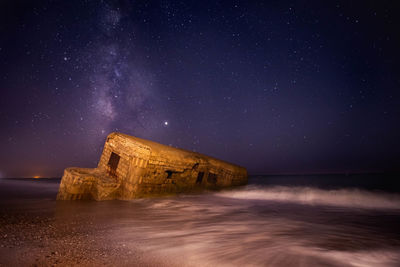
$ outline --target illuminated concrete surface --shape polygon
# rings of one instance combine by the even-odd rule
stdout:
[[[68,168],[64,171],[57,198],[59,200],[96,199],[95,200],[129,199],[153,196],[199,191],[206,189],[212,190],[247,184],[247,172],[245,168],[238,166],[207,156],[197,153],[175,148],[146,140],[119,133],[111,133],[107,139],[97,168],[93,169],[83,168]]]

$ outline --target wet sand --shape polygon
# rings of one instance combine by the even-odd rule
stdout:
[[[103,266],[159,266],[157,260],[144,259],[142,252],[131,245],[128,250],[124,245],[110,238],[110,222],[113,218],[105,218],[101,213],[91,212],[97,203],[88,202],[70,203],[59,203],[55,201],[59,183],[59,179],[38,181],[25,179],[11,180],[12,179],[2,180],[0,186],[0,266]]]
[[[0,220],[1,225],[0,230],[1,241],[0,250],[0,265],[9,266],[51,266],[55,265],[68,266],[78,265],[89,266],[96,266],[105,265],[109,266],[138,264],[146,265],[138,251],[132,250],[128,251],[114,243],[109,238],[105,238],[107,229],[101,225],[92,221],[86,221],[82,223],[79,218],[66,218],[62,221],[57,219],[50,213],[33,213],[25,211],[5,214],[2,214]]]

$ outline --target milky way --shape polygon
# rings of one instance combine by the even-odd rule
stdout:
[[[161,121],[153,116],[152,111],[157,103],[157,99],[155,95],[157,91],[155,78],[151,74],[151,72],[142,67],[136,54],[141,53],[140,49],[135,48],[135,36],[134,27],[128,22],[127,27],[131,32],[121,31],[121,21],[124,17],[119,8],[106,5],[103,9],[99,20],[100,32],[104,36],[100,36],[98,42],[95,47],[88,50],[84,55],[92,56],[93,51],[95,57],[90,63],[92,69],[89,75],[90,89],[92,96],[89,107],[90,116],[94,123],[92,126],[95,131],[101,129],[102,134],[109,133],[114,130],[122,130],[144,134],[148,129],[153,127],[152,121],[161,124]]]
[[[44,1],[2,1],[0,8],[1,25],[0,54],[0,120],[2,127],[0,138],[0,176],[60,176],[66,166],[95,166],[108,133],[118,131],[213,156],[247,167],[250,173],[293,173],[398,171],[400,99],[398,66],[400,40],[397,27],[400,23],[397,6],[390,3],[342,1],[310,1],[306,5],[290,1],[265,2],[199,1]]]

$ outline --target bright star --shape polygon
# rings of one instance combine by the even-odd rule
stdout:
[[[165,121],[164,124],[166,126],[168,126],[168,121]]]

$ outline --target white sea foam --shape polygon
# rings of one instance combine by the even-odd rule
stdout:
[[[298,247],[297,251],[302,254],[316,257],[327,260],[340,266],[363,267],[370,267],[374,266],[387,267],[395,267],[399,266],[400,258],[399,252],[393,249],[382,249],[366,250],[346,252],[340,251],[332,251],[322,250],[318,248],[312,248]]]
[[[358,189],[349,189],[327,190],[309,187],[298,187],[276,186],[270,187],[250,187],[242,190],[221,192],[221,193],[216,194],[221,197],[252,200],[262,200],[286,202],[291,202],[300,204],[315,205],[325,205],[346,207],[361,208],[386,209],[400,209],[400,194],[377,192],[369,191]]]

